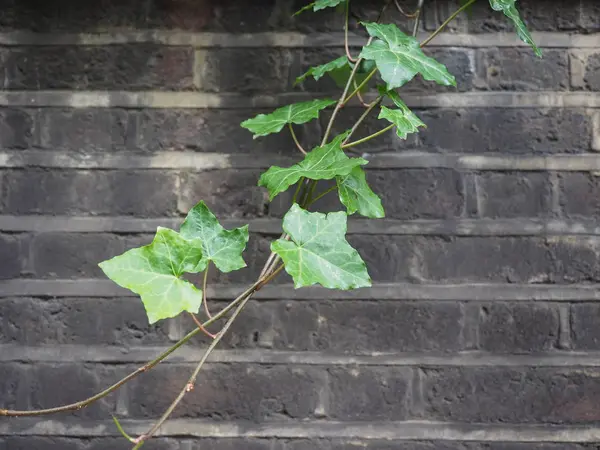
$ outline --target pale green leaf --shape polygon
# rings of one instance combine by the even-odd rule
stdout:
[[[320,10],[330,7],[335,7],[345,3],[346,0],[317,0],[305,6],[295,13],[294,16],[312,8],[314,12]]]
[[[493,10],[497,11],[501,11],[510,19],[511,19],[515,27],[517,34],[521,40],[531,46],[536,56],[541,57],[542,52],[536,45],[526,26],[520,17],[520,15],[515,5],[516,0],[489,0]]]
[[[280,193],[285,191],[302,177],[308,178],[313,180],[330,179],[348,174],[355,167],[369,163],[364,158],[350,158],[345,154],[341,148],[342,142],[348,134],[347,132],[337,136],[328,144],[321,147],[317,147],[308,153],[301,162],[290,167],[286,168],[275,166],[270,167],[260,178],[258,185],[268,188],[270,200]]]
[[[202,291],[179,277],[185,272],[194,272],[196,267],[202,258],[202,244],[200,240],[187,240],[175,231],[166,228],[158,227],[157,232],[151,244],[130,250],[120,255],[98,264],[107,276],[120,286],[128,289],[141,296],[150,324],[155,323],[159,320],[176,316],[183,311],[198,312],[202,302]]]
[[[281,257],[284,262],[286,271],[292,276],[296,288],[318,284],[325,287],[345,290],[362,287],[367,287],[372,284],[364,262],[356,250],[349,245],[345,238],[347,227],[347,216],[345,212],[333,212],[328,214],[307,212],[295,203],[285,216],[283,222],[283,229],[290,236],[291,240],[280,239],[272,243],[271,249]]]
[[[349,64],[348,60],[346,56],[342,56],[328,63],[310,68],[307,72],[296,78],[295,83],[296,84],[303,82],[307,77],[312,76],[316,81],[323,77],[326,73],[330,72],[347,67],[349,68]]]
[[[353,214],[356,212],[366,217],[373,218],[383,218],[385,214],[380,198],[372,191],[367,182],[364,170],[360,167],[356,167],[347,175],[336,178],[340,200],[346,207],[349,215]]]
[[[255,117],[242,122],[241,126],[254,133],[254,138],[278,132],[288,123],[301,124],[308,122],[313,119],[318,118],[319,111],[337,102],[332,99],[317,99],[309,101],[292,104],[277,109],[269,114],[260,114]]]
[[[200,272],[206,269],[208,262],[213,262],[221,272],[230,272],[247,266],[242,257],[243,252],[249,239],[248,225],[230,230],[225,230],[219,223],[217,219],[202,200],[191,209],[181,227],[180,232],[185,239],[201,239],[203,257],[196,266],[195,271]]]
[[[406,139],[408,134],[419,132],[418,127],[427,127],[408,107],[401,99],[396,91],[386,91],[380,88],[379,90],[381,94],[389,97],[399,109],[391,109],[385,106],[381,106],[381,110],[378,118],[387,120],[395,125],[397,134],[401,139]]]
[[[382,79],[387,83],[388,89],[399,88],[420,73],[424,79],[434,81],[439,84],[456,86],[456,80],[448,71],[444,65],[425,55],[421,49],[417,40],[405,34],[395,24],[387,24],[367,23],[365,25],[369,34],[375,38],[369,45],[364,47],[360,55],[363,59],[374,60],[381,74]]]

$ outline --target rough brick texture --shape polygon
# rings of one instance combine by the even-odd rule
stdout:
[[[393,131],[352,148],[367,159],[366,180],[383,201],[387,216],[377,222],[350,216],[348,240],[364,258],[376,288],[345,293],[295,288],[285,272],[251,300],[174,414],[177,421],[161,428],[161,435],[143,446],[151,450],[596,450],[600,417],[600,307],[597,301],[600,278],[600,112],[600,52],[596,41],[600,26],[600,3],[596,0],[519,0],[516,4],[544,54],[543,60],[517,41],[511,22],[480,0],[423,49],[455,74],[457,87],[439,86],[418,76],[397,91],[428,127],[401,140]],[[343,14],[333,8],[293,16],[309,0],[0,0],[0,278],[0,408],[47,408],[84,398],[121,379],[196,327],[187,313],[149,326],[140,298],[120,291],[102,274],[98,262],[151,242],[156,224],[176,223],[201,199],[229,226],[250,223],[250,238],[244,258],[249,267],[229,273],[209,272],[208,307],[214,314],[228,304],[222,291],[237,292],[257,280],[293,195],[293,189],[270,201],[257,179],[274,160],[281,166],[301,158],[289,130],[256,139],[240,122],[297,100],[339,96],[340,89],[330,77],[292,84],[306,69],[344,55]],[[210,340],[200,333],[170,358],[88,409],[47,418],[0,420],[0,450],[95,450],[132,448],[111,423],[111,413],[124,420],[126,431],[137,434],[162,414],[183,386]],[[356,20],[376,21],[383,0],[351,0],[349,53],[357,57],[366,34]],[[456,0],[425,0],[419,27],[419,39],[436,29],[458,5]],[[307,151],[318,145],[331,117],[331,107],[315,120],[293,127],[300,143]],[[414,22],[397,9],[413,11],[417,1],[401,0],[389,4],[384,20],[410,32]],[[332,134],[348,130],[366,109],[351,101],[339,114]],[[357,129],[353,141],[382,129],[377,108]],[[334,193],[312,204],[313,210],[338,211],[342,206]],[[378,92],[372,81],[364,99],[370,102]],[[332,181],[321,181],[318,190],[330,188]],[[188,278],[201,285],[202,273]],[[209,328],[217,333],[223,318]]]

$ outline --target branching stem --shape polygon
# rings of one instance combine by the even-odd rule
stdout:
[[[307,154],[307,153],[300,143],[294,131],[293,127],[291,123],[288,123],[288,126],[293,140],[295,144],[299,151],[305,155]]]
[[[357,145],[361,144],[374,138],[390,130],[395,127],[395,124],[390,124],[390,125],[370,135],[365,137],[341,146],[343,149],[353,147]]]

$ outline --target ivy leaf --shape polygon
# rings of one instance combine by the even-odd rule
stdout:
[[[318,99],[309,101],[292,104],[277,109],[269,114],[260,114],[255,117],[242,122],[241,126],[254,133],[254,139],[260,136],[265,136],[269,134],[279,132],[287,123],[302,124],[314,119],[318,118],[319,111],[337,102],[332,99]]]
[[[261,175],[258,185],[268,188],[270,200],[280,193],[285,191],[292,185],[296,183],[302,176],[313,180],[332,179],[338,176],[347,175],[355,167],[369,163],[364,158],[350,158],[345,154],[341,148],[342,142],[348,134],[347,132],[337,136],[328,144],[321,147],[317,147],[310,151],[301,162],[288,168],[283,168],[276,166],[270,167],[266,172]]]
[[[401,99],[396,91],[387,91],[380,87],[379,90],[381,94],[389,97],[399,109],[392,109],[382,106],[378,118],[387,120],[395,125],[397,134],[402,139],[406,139],[408,134],[419,132],[418,127],[427,127],[408,107]]]
[[[515,27],[517,34],[521,40],[531,46],[536,56],[541,57],[542,52],[536,45],[532,37],[521,18],[519,13],[515,5],[516,0],[489,0],[492,9],[496,11],[501,11],[510,19],[511,19]]]
[[[360,56],[366,59],[375,61],[383,79],[387,83],[388,89],[399,88],[420,73],[424,79],[434,81],[439,84],[456,86],[456,80],[448,71],[444,65],[425,55],[422,51],[417,40],[405,34],[394,24],[388,24],[366,23],[365,25],[369,34],[376,39],[363,49]]]
[[[319,10],[324,9],[330,7],[335,7],[344,3],[347,0],[317,0],[305,6],[295,13],[294,13],[293,17],[303,12],[312,8],[315,12]]]
[[[187,240],[175,231],[158,226],[157,232],[151,244],[130,250],[120,255],[98,264],[107,276],[120,286],[128,289],[141,296],[150,324],[154,323],[159,320],[176,316],[183,311],[198,312],[202,301],[202,291],[198,289],[192,284],[179,277],[185,272],[193,272],[203,256],[200,239]]]
[[[316,81],[323,77],[326,73],[341,69],[345,67],[349,67],[348,60],[346,56],[342,56],[323,65],[312,67],[306,72],[300,76],[295,79],[295,85],[304,81],[307,77],[312,76]]]
[[[205,270],[209,262],[213,262],[221,272],[229,272],[243,268],[247,265],[241,256],[249,239],[248,225],[231,230],[225,230],[219,223],[217,219],[202,200],[190,210],[180,229],[181,236],[188,240],[201,239],[202,257],[196,267],[194,272],[201,272]]]
[[[296,288],[318,284],[328,288],[334,288],[346,290],[362,287],[367,287],[372,284],[364,262],[356,250],[349,245],[345,238],[347,227],[347,216],[345,212],[334,212],[327,214],[309,212],[294,204],[285,216],[283,222],[283,229],[290,236],[291,240],[280,239],[272,243],[271,249],[281,257],[284,262],[286,271],[293,277]]]
[[[340,200],[346,207],[349,215],[353,214],[357,212],[363,216],[371,218],[383,218],[385,214],[380,198],[372,191],[367,182],[364,170],[360,167],[356,167],[347,175],[336,178]]]

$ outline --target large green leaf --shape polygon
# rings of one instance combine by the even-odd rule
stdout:
[[[254,139],[260,136],[265,136],[272,133],[278,133],[287,123],[302,124],[314,119],[318,118],[319,111],[337,102],[332,99],[317,99],[310,101],[302,102],[289,105],[277,109],[269,114],[260,114],[255,117],[242,122],[241,126],[254,133]]]
[[[302,8],[294,14],[294,16],[312,8],[313,11],[316,11],[330,7],[335,7],[344,4],[346,0],[317,0],[310,3]]]
[[[303,82],[307,77],[312,76],[316,81],[323,77],[326,73],[338,70],[347,67],[349,68],[349,62],[346,56],[342,56],[323,65],[312,67],[306,72],[300,76],[296,78],[295,83],[296,84]]]
[[[179,277],[185,272],[195,272],[196,267],[202,258],[202,243],[199,239],[187,240],[175,231],[166,228],[158,227],[157,232],[151,244],[130,250],[120,255],[98,264],[107,276],[120,286],[128,289],[141,296],[150,324],[155,323],[159,320],[176,316],[183,311],[198,312],[202,302],[202,291]]]
[[[355,167],[348,175],[342,176],[336,178],[340,201],[346,206],[348,214],[353,214],[356,212],[366,217],[375,218],[383,218],[385,214],[380,198],[372,191],[367,182],[364,170],[360,167]]]
[[[219,223],[217,219],[202,200],[190,210],[180,230],[181,235],[186,239],[200,239],[202,244],[202,258],[196,266],[196,272],[200,272],[205,270],[209,261],[213,262],[218,269],[223,272],[230,272],[247,266],[242,257],[243,252],[249,239],[248,225],[231,230],[225,230]]]
[[[356,250],[349,245],[345,238],[347,227],[347,215],[343,212],[335,212],[327,214],[309,212],[294,204],[285,216],[283,222],[283,229],[290,236],[291,240],[280,239],[272,243],[271,249],[281,257],[284,262],[286,271],[293,277],[296,288],[318,284],[327,288],[348,289],[371,286],[371,281],[364,262]]]
[[[493,10],[498,11],[502,11],[514,24],[517,34],[521,40],[531,46],[536,56],[541,57],[542,52],[536,45],[532,37],[521,18],[519,13],[515,5],[516,0],[489,0]]]
[[[456,80],[448,71],[444,65],[425,55],[421,49],[417,40],[405,34],[395,24],[388,24],[366,23],[365,25],[369,34],[375,38],[369,45],[364,47],[360,55],[363,58],[375,61],[383,79],[387,84],[389,90],[400,87],[415,77],[418,73],[422,75],[424,79],[434,81],[439,84],[456,86]]]
[[[328,144],[321,147],[317,147],[310,151],[301,162],[285,169],[274,165],[261,175],[258,185],[268,188],[270,200],[280,193],[285,191],[302,177],[308,178],[313,180],[330,179],[348,174],[355,167],[369,163],[364,158],[348,158],[341,148],[342,142],[348,134],[347,132],[337,136]]]
[[[382,106],[378,119],[385,119],[396,125],[396,131],[398,136],[405,140],[408,134],[419,132],[418,127],[427,127],[408,107],[401,99],[395,90],[385,91],[385,89],[380,88],[379,90],[381,94],[389,97],[399,109],[392,109]]]

